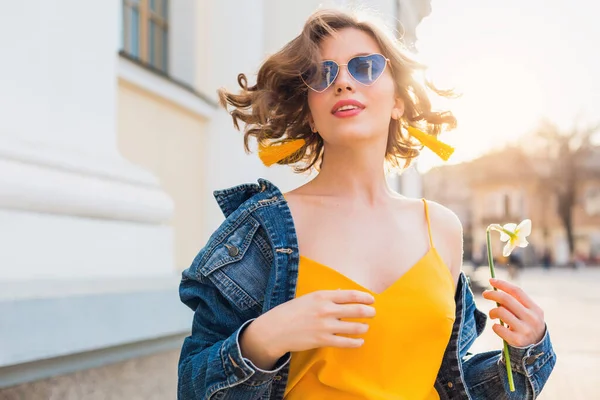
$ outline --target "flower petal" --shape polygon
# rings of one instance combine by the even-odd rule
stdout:
[[[530,219],[525,219],[518,225],[516,229],[520,237],[525,237],[530,235],[531,234],[532,224]]]
[[[500,240],[503,242],[505,242],[509,240],[510,238],[510,236],[504,232],[501,231],[500,234]]]
[[[529,244],[526,238],[524,237],[519,237],[515,243],[516,246],[524,248],[525,247]]]
[[[512,243],[509,241],[505,246],[503,249],[503,255],[504,257],[508,257],[514,249],[516,246]]]
[[[510,232],[514,232],[513,233],[516,231],[517,225],[514,223],[508,223],[503,226],[504,229]]]
[[[494,230],[500,232],[503,230],[502,226],[498,224],[491,224],[487,227],[491,230]]]

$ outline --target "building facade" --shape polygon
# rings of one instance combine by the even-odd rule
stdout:
[[[6,61],[1,65],[0,102],[4,111],[0,129],[0,398],[54,399],[175,398],[177,356],[182,340],[189,332],[192,314],[178,301],[179,276],[223,219],[211,191],[264,177],[287,191],[309,179],[280,166],[265,168],[255,155],[244,154],[241,133],[233,129],[229,114],[217,108],[217,88],[236,89],[236,78],[240,71],[252,77],[263,59],[299,33],[306,18],[320,4],[363,4],[378,10],[394,28],[400,11],[410,10],[415,2],[394,0],[285,2],[274,0],[110,0],[98,2],[32,0],[28,2],[12,2],[4,7],[5,23],[0,26],[0,43]],[[402,183],[391,178],[392,185],[419,196],[418,180],[413,177]]]
[[[541,161],[531,159],[517,149],[509,149],[489,154],[468,163],[435,168],[424,175],[424,195],[447,206],[457,214],[463,223],[465,235],[465,258],[486,264],[486,227],[493,223],[517,223],[527,218],[531,219],[533,228],[528,247],[520,251],[525,264],[540,264],[547,250],[554,265],[567,265],[571,259],[565,230],[559,216],[556,196],[541,177],[547,177],[550,168]],[[588,264],[600,264],[600,198],[600,165],[592,155],[585,174],[580,175],[575,186],[575,200],[572,212],[575,253],[577,259]],[[500,255],[502,244],[493,232],[494,254]]]

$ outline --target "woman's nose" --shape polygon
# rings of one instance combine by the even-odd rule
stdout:
[[[338,74],[334,83],[334,88],[336,93],[341,93],[346,90],[347,91],[354,92],[354,84],[346,66],[342,66],[344,67],[340,67]]]

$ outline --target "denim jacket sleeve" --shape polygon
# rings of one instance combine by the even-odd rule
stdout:
[[[290,357],[289,353],[278,361],[272,370],[261,370],[241,354],[239,336],[249,324],[263,312],[261,302],[264,295],[264,282],[259,283],[249,272],[264,268],[266,272],[270,266],[267,262],[259,262],[262,258],[256,236],[259,224],[254,218],[230,218],[212,235],[207,244],[198,254],[190,267],[183,272],[179,290],[180,300],[194,311],[191,335],[184,340],[178,366],[178,398],[184,400],[224,399],[247,400],[268,398],[272,383],[280,371],[289,363]],[[269,275],[265,272],[258,275]]]
[[[466,357],[462,363],[466,386],[472,399],[476,400],[493,398],[500,400],[527,399],[532,400],[537,398],[550,375],[556,362],[556,357],[552,347],[548,330],[546,330],[544,337],[536,344],[523,348],[509,346],[509,351],[515,387],[515,391],[510,393],[507,376],[505,360],[502,351],[485,352]]]
[[[269,388],[273,378],[289,361],[289,356],[280,360],[273,370],[267,371],[258,368],[241,354],[239,342],[240,333],[254,320],[241,321],[239,312],[234,311],[222,294],[210,281],[202,279],[190,279],[189,270],[185,270],[179,292],[181,300],[194,311],[191,336],[186,338],[182,347],[179,365],[178,398],[184,400],[199,399],[231,399],[242,400],[259,399]]]
[[[503,352],[498,350],[480,353],[474,355],[466,352],[466,350],[481,332],[485,325],[486,316],[476,308],[470,287],[465,284],[463,302],[458,308],[464,308],[464,317],[465,335],[468,339],[461,343],[460,362],[466,390],[472,400],[494,399],[499,400],[532,400],[537,398],[550,375],[556,362],[556,356],[553,349],[549,333],[547,328],[542,339],[537,343],[524,348],[509,346],[509,351],[515,387],[515,391],[510,393]]]

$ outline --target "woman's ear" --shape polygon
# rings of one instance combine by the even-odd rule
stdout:
[[[403,116],[404,112],[404,101],[400,98],[396,98],[394,106],[392,110],[392,117],[395,121],[399,119]]]
[[[314,133],[317,132],[316,126],[315,125],[314,120],[311,114],[309,114],[308,118],[308,122],[312,132]]]

